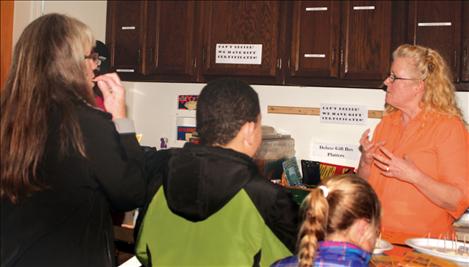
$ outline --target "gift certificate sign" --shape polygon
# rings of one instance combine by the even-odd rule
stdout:
[[[217,44],[216,47],[215,64],[243,64],[260,65],[262,61],[262,44]]]
[[[367,107],[363,106],[348,105],[332,104],[320,104],[320,122],[323,123],[349,124],[356,125],[364,125],[367,123],[368,115],[368,111]]]

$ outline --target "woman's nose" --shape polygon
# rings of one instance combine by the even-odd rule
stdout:
[[[384,83],[388,88],[391,83],[390,79],[388,76],[384,81],[383,83]]]

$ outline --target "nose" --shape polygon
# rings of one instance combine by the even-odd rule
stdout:
[[[391,83],[392,83],[389,76],[383,81],[383,82],[388,88]]]

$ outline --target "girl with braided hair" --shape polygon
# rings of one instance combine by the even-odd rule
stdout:
[[[298,239],[298,254],[278,261],[272,265],[273,267],[314,266],[352,266],[356,267],[367,266],[377,239],[380,227],[381,206],[377,196],[369,184],[363,179],[353,174],[347,174],[339,176],[332,177],[324,181],[322,185],[312,190],[303,202],[302,207],[303,220]]]

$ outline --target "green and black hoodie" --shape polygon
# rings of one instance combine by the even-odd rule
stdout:
[[[154,188],[156,192],[147,207],[138,235],[136,249],[138,259],[146,266],[268,266],[276,260],[293,254],[298,230],[298,206],[283,188],[270,182],[259,175],[257,167],[251,158],[234,150],[200,145],[187,144],[181,149],[175,149],[168,152],[167,162],[161,175],[162,183]]]

